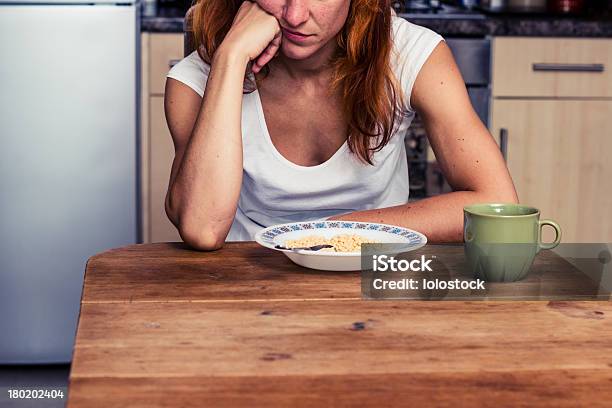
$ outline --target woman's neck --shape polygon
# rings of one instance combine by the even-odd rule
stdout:
[[[322,76],[328,77],[329,71],[331,67],[330,63],[337,49],[336,41],[332,40],[311,56],[305,59],[301,60],[290,59],[281,53],[270,62],[272,71],[276,74],[280,74],[291,80],[295,81],[316,79]]]

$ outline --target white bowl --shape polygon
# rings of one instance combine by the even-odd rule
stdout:
[[[284,246],[287,240],[301,239],[313,235],[321,236],[328,238],[341,234],[355,234],[382,243],[401,244],[401,253],[417,249],[426,244],[427,238],[421,233],[405,228],[393,225],[363,222],[343,221],[310,221],[284,224],[272,226],[259,231],[255,237],[256,242],[265,247],[282,252],[290,259],[297,264],[308,268],[332,271],[356,271],[361,269],[361,252],[337,252],[300,250],[290,251],[275,249],[276,245]]]

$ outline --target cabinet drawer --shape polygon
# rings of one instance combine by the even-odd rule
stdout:
[[[492,75],[493,97],[612,97],[612,39],[542,38],[499,37],[493,41],[493,71]]]
[[[150,54],[149,52],[150,64],[149,91],[151,95],[159,95],[164,93],[166,75],[173,64],[179,61],[183,58],[183,34],[179,33],[156,33],[151,35],[150,40]]]

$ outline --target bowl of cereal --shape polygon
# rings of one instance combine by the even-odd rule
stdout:
[[[418,249],[426,244],[427,238],[423,234],[413,230],[393,225],[363,222],[345,221],[311,221],[284,224],[272,226],[259,231],[255,237],[256,242],[265,247],[283,252],[287,257],[297,264],[312,269],[335,271],[355,271],[361,269],[361,244],[398,244],[402,252]],[[315,251],[304,249],[291,249],[296,248],[310,247],[319,245],[331,245],[331,248],[325,248]],[[280,246],[289,249],[279,249]]]

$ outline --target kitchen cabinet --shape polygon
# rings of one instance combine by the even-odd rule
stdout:
[[[612,149],[612,78],[609,70],[612,65],[612,40],[592,39],[562,39],[508,38],[495,38],[493,49],[491,131],[498,139],[503,128],[507,132],[507,164],[516,186],[520,202],[541,209],[541,217],[557,220],[563,229],[563,242],[612,242],[612,192],[609,188],[612,175],[612,161],[607,157]],[[552,232],[544,229],[544,240],[552,240]],[[534,69],[539,64],[544,70]]]
[[[497,37],[493,43],[492,93],[494,97],[541,98],[553,98],[564,97],[579,98],[612,97],[612,40],[605,39]]]
[[[164,96],[165,76],[171,66],[183,57],[183,35],[179,33],[143,33],[141,39],[142,54],[141,75],[142,80],[141,99],[141,170],[142,236],[145,243],[152,242],[181,241],[180,235],[174,226],[168,219],[165,212],[164,202],[169,180],[172,161],[174,157],[174,149],[165,118],[163,102]]]

